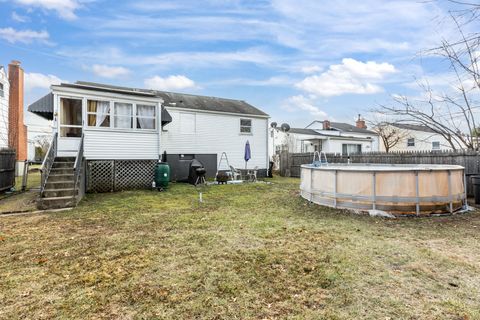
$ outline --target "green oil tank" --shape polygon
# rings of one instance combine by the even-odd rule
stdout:
[[[155,176],[154,174],[155,182],[155,187],[159,190],[168,188],[168,184],[170,180],[170,168],[168,163],[164,162],[160,162],[156,164],[155,169]]]

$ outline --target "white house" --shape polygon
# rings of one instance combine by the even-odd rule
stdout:
[[[206,166],[208,176],[215,176],[218,162],[223,152],[227,154],[230,165],[239,168],[245,168],[244,153],[246,141],[250,142],[251,158],[248,162],[248,168],[259,168],[259,174],[264,174],[268,166],[268,115],[244,101],[202,96],[121,87],[85,82],[77,82],[73,84],[53,85],[49,94],[29,106],[29,110],[47,119],[52,120],[54,133],[58,134],[57,147],[57,156],[77,156],[83,140],[83,152],[87,165],[87,176],[90,184],[95,184],[94,178],[105,179],[98,172],[113,175],[116,180],[114,190],[120,185],[128,185],[128,179],[135,185],[149,186],[153,179],[153,165],[165,155],[172,168],[172,179],[180,179],[180,172],[191,159],[198,159]],[[135,179],[141,180],[137,185]]]
[[[362,152],[378,151],[379,139],[378,134],[371,130],[367,130],[364,121],[359,119],[355,126],[345,123],[325,121],[314,121],[305,128],[291,128],[288,132],[284,132],[279,128],[272,128],[271,139],[274,148],[277,153],[281,150],[287,150],[290,152],[307,152],[322,151],[327,153],[348,154]]]
[[[398,132],[399,141],[392,147],[391,147],[389,151],[420,151],[443,150],[452,150],[450,143],[440,134],[428,127],[420,125],[403,123],[393,123],[388,125],[395,128]],[[383,142],[380,145],[380,151],[386,151],[385,146]]]
[[[4,67],[0,65],[0,149],[8,147],[8,127],[9,97],[9,81]]]

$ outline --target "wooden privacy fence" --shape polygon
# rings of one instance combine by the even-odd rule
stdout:
[[[467,178],[467,195],[473,196],[473,188],[470,177],[474,175],[480,174],[480,151],[461,150],[459,151],[418,151],[396,152],[377,152],[353,154],[348,156],[340,154],[325,154],[329,163],[347,163],[350,158],[351,163],[373,163],[396,164],[446,164],[459,165],[464,167]],[[285,151],[280,154],[280,176],[300,177],[300,165],[312,163],[313,153],[289,153]]]
[[[15,172],[16,154],[14,150],[8,149],[0,149],[0,192],[7,190],[15,186]]]

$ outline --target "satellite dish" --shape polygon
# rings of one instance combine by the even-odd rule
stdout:
[[[277,127],[277,123],[276,122],[272,122],[271,125],[272,128],[276,128]]]
[[[290,130],[290,126],[286,123],[283,123],[281,126],[282,131],[284,132],[288,132]]]

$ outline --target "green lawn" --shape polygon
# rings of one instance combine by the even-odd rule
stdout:
[[[275,178],[272,184],[257,184],[214,186],[204,189],[204,203],[199,203],[195,187],[177,183],[166,193],[143,191],[88,195],[76,210],[38,215],[0,217],[0,319],[84,319],[409,319],[480,319],[480,214],[476,212],[452,217],[395,219],[391,220],[362,216],[309,204],[298,196],[298,179]]]

